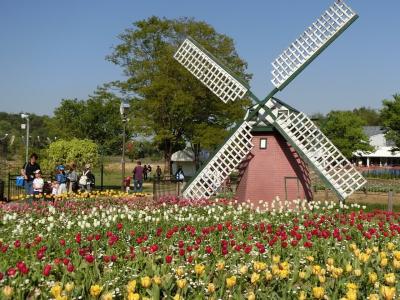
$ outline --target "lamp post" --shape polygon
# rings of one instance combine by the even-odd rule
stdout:
[[[29,132],[30,128],[29,119],[29,114],[23,114],[25,113],[21,114],[21,118],[25,119],[27,120],[26,127],[26,147],[25,162],[28,162],[29,142]],[[24,129],[24,126],[22,126],[26,124],[22,124],[21,128]]]
[[[130,107],[129,103],[122,101],[120,105],[120,113],[122,118],[123,126],[123,139],[122,150],[121,169],[122,180],[121,183],[121,190],[124,191],[125,189],[124,180],[125,182],[125,153],[126,133],[127,113]]]

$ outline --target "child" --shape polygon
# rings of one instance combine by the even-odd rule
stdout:
[[[55,180],[54,180],[51,185],[52,190],[51,193],[53,197],[57,195],[59,186],[58,182]]]
[[[58,184],[58,188],[57,195],[61,195],[67,192],[66,184],[67,180],[67,178],[65,174],[65,169],[63,165],[59,165],[57,168],[58,173],[56,176],[56,180]]]
[[[41,175],[41,171],[40,170],[36,170],[34,173],[35,177],[33,181],[33,185],[34,195],[36,196],[42,194],[43,192],[44,181]]]

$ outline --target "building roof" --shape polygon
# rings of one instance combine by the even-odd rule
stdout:
[[[363,129],[364,134],[368,136],[369,137],[380,134],[384,134],[385,132],[385,130],[380,126],[364,126]]]
[[[356,156],[363,157],[377,157],[396,158],[400,158],[400,151],[392,151],[393,147],[381,147],[376,150],[377,151],[371,152],[356,151]]]
[[[195,156],[194,152],[192,148],[185,148],[185,149],[178,151],[172,154],[171,159],[171,161],[182,162],[192,162],[195,160]]]

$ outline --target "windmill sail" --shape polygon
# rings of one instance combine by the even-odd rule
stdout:
[[[243,97],[247,92],[249,90],[246,84],[234,76],[227,68],[223,66],[209,53],[192,39],[187,38],[180,46],[174,55],[174,58],[186,68],[191,73],[224,102],[234,101]]]
[[[345,199],[355,191],[363,186],[366,182],[364,178],[332,143],[308,117],[303,113],[292,112],[288,114],[280,114],[275,121],[274,125],[280,132],[297,151],[301,156],[306,158],[322,176],[329,185],[334,189],[341,199]]]
[[[294,42],[272,63],[273,69],[271,73],[273,77],[271,81],[275,87],[281,90],[289,83],[310,63],[330,44],[355,21],[358,17],[354,11],[342,1],[336,1],[329,9],[325,11],[319,19],[318,19]]]
[[[206,164],[187,186],[183,193],[184,198],[197,199],[208,198],[213,195],[224,182],[234,169],[237,168],[242,161],[249,153],[253,146],[251,142],[252,136],[250,132],[251,126],[248,122],[243,122]]]

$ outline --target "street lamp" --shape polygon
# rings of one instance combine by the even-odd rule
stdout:
[[[126,136],[126,132],[127,114],[130,107],[130,104],[125,101],[122,101],[120,105],[120,113],[122,118],[123,126],[123,135],[122,154],[122,158],[121,162],[122,168],[122,174],[121,190],[124,191],[125,189],[124,183],[125,179],[125,148]]]
[[[26,128],[26,149],[25,162],[28,162],[28,158],[29,144],[29,132],[30,128],[29,123],[29,114],[26,114],[22,113],[20,117],[27,120],[26,126],[23,124],[21,126],[22,129],[25,129],[25,126]]]

